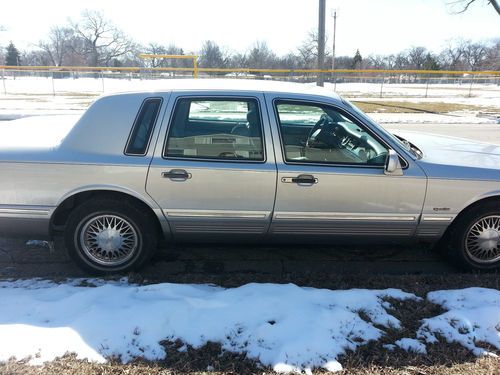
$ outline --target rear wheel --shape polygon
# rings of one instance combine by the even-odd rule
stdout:
[[[119,201],[115,199],[96,199],[84,203],[76,208],[69,216],[65,233],[65,243],[69,253],[78,265],[89,273],[98,275],[125,272],[139,268],[150,259],[157,245],[157,233],[155,224],[149,215],[145,213],[136,205],[128,201]]]
[[[463,268],[471,270],[491,270],[500,268],[500,202],[489,202],[482,205],[474,207],[459,217],[451,230],[448,252],[450,257]]]

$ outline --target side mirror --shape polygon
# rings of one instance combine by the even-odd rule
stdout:
[[[392,175],[399,176],[403,175],[403,172],[399,156],[395,151],[390,149],[388,152],[385,163],[384,172],[387,175]]]

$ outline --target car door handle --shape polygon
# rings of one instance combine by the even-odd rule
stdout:
[[[167,172],[162,172],[162,174],[161,174],[163,178],[168,178],[174,181],[184,181],[191,178],[192,177],[191,173],[189,173],[186,171],[182,169],[173,169]]]
[[[313,176],[314,175],[301,174],[301,175],[294,177],[284,177],[280,180],[284,183],[309,184],[314,184],[318,183],[318,179]]]

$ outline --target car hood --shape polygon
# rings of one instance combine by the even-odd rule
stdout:
[[[458,166],[479,168],[494,169],[500,170],[500,146],[491,144],[478,142],[463,138],[451,137],[433,134],[414,132],[397,132],[397,134],[408,140],[422,150],[424,154],[422,161],[428,163],[438,164],[452,166]]]

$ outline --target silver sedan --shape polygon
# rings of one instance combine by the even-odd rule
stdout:
[[[77,263],[92,274],[122,272],[141,267],[150,259],[160,238],[168,243],[175,241],[287,242],[356,243],[426,242],[439,245],[457,265],[469,269],[497,269],[500,263],[500,150],[498,146],[456,138],[414,133],[390,134],[347,101],[328,90],[305,85],[256,81],[224,80],[171,80],[161,91],[115,94],[102,97],[93,103],[81,118],[52,117],[11,121],[0,126],[0,234],[52,238],[59,233],[64,234],[67,249]]]

